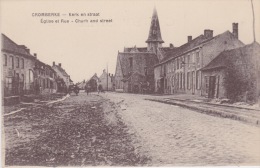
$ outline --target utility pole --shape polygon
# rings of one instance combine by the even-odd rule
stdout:
[[[253,0],[251,0],[252,13],[253,17],[253,33],[254,43],[256,41],[255,36],[255,18],[254,9]]]
[[[259,79],[259,75],[260,77],[259,72],[259,64],[258,66],[259,62],[259,58],[257,56],[256,58],[256,85],[257,99],[259,107],[260,107],[260,103],[259,92],[259,81],[260,83]],[[254,9],[253,0],[251,0],[252,13],[253,21],[253,40],[254,38],[253,43],[257,42],[256,41],[255,34],[255,18]],[[255,53],[254,51],[253,53]]]
[[[107,64],[107,92],[108,90],[108,62]]]

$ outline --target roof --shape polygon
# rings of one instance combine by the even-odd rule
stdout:
[[[203,44],[207,43],[222,36],[229,34],[233,36],[233,34],[229,31],[227,31],[223,33],[218,35],[211,38],[207,38],[203,35],[201,35],[197,37],[189,42],[186,43],[179,47],[176,47],[172,49],[169,49],[166,53],[165,51],[164,57],[160,62],[160,63],[155,66],[157,66],[182,55],[189,51],[198,47]]]
[[[52,68],[56,67],[58,71],[60,71],[63,75],[64,76],[69,77],[69,76],[66,72],[61,66],[57,65],[53,65]]]
[[[161,61],[161,62],[165,62],[172,58],[173,58],[177,57],[185,52],[186,52],[208,40],[204,35],[201,35],[197,37],[189,42],[186,43],[179,47],[176,47],[165,52],[165,56]]]
[[[203,68],[202,67],[202,71],[205,71],[220,68],[225,68],[227,67],[235,61],[239,59],[246,61],[249,61],[247,56],[250,56],[254,54],[254,50],[256,50],[256,52],[260,58],[260,47],[259,43],[255,42],[248,45],[234,49],[221,52],[216,58],[211,61],[208,65]],[[245,60],[246,59],[248,60]]]
[[[0,34],[2,35],[2,51],[11,52],[15,54],[24,56],[28,58],[35,59],[37,58],[33,56],[30,53],[28,48],[25,48],[27,47],[23,45],[19,45],[17,44],[5,35],[4,34]]]
[[[155,42],[164,43],[164,41],[162,39],[161,34],[159,21],[156,8],[154,8],[154,9],[151,21],[150,29],[148,37],[149,38],[145,41],[148,43],[149,42]]]

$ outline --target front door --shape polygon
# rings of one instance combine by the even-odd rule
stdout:
[[[196,72],[192,71],[191,82],[191,84],[192,94],[196,93],[195,92],[195,81],[194,83],[195,79],[195,73]]]
[[[164,89],[164,78],[161,78],[160,81],[160,93],[163,93]]]
[[[214,76],[210,76],[209,79],[209,87],[208,98],[214,98],[215,92],[216,81],[216,77]]]

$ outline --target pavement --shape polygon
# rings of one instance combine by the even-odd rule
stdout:
[[[163,95],[151,96],[144,99],[148,100],[163,103],[174,105],[177,105],[186,108],[194,110],[198,112],[204,113],[210,115],[237,120],[251,124],[253,124],[259,126],[260,124],[260,108],[256,105],[253,106],[248,104],[242,103],[237,103],[233,104],[227,103],[222,103],[221,100],[211,100],[201,96],[193,95],[182,94],[179,94],[175,95]],[[224,100],[227,101],[229,100]]]
[[[135,148],[139,150],[139,155],[144,155],[149,157],[151,161],[147,164],[154,166],[222,166],[232,165],[234,166],[245,165],[260,165],[260,154],[259,150],[260,144],[260,129],[255,125],[228,118],[218,117],[207,115],[181,106],[146,100],[148,98],[159,98],[168,96],[158,96],[118,93],[107,93],[102,96],[120,106],[118,113],[129,129],[128,133],[136,135],[137,138],[134,144]]]
[[[179,101],[184,105],[173,105],[171,98],[173,99],[172,95],[166,95],[160,96],[105,92],[101,94],[93,93],[89,95],[85,93],[81,93],[77,96],[73,95],[61,101],[57,101],[51,104],[44,103],[37,106],[30,106],[23,110],[14,114],[4,116],[5,156],[6,165],[33,166],[231,166],[229,165],[238,166],[255,166],[260,164],[260,127],[249,122],[241,122],[241,120],[231,119],[223,116],[217,117],[200,112],[184,106],[194,106],[194,108],[206,108],[204,104],[193,104],[187,101]],[[207,111],[211,110],[215,113],[220,107],[215,107],[209,106]],[[194,98],[195,102],[200,102]],[[243,117],[249,115],[245,113]],[[232,112],[225,111],[227,114]],[[234,115],[237,116],[237,110]],[[226,109],[223,107],[222,112]]]

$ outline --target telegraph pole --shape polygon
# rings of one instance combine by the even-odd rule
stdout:
[[[107,92],[108,90],[108,62],[107,64]]]
[[[260,103],[259,92],[259,82],[260,84],[259,78],[260,74],[259,76],[259,64],[258,66],[259,62],[259,58],[257,56],[256,59],[256,85],[257,99],[259,107],[260,107]],[[251,0],[252,13],[253,21],[253,40],[254,38],[253,43],[257,42],[256,41],[255,34],[255,18],[254,9],[253,0]]]

